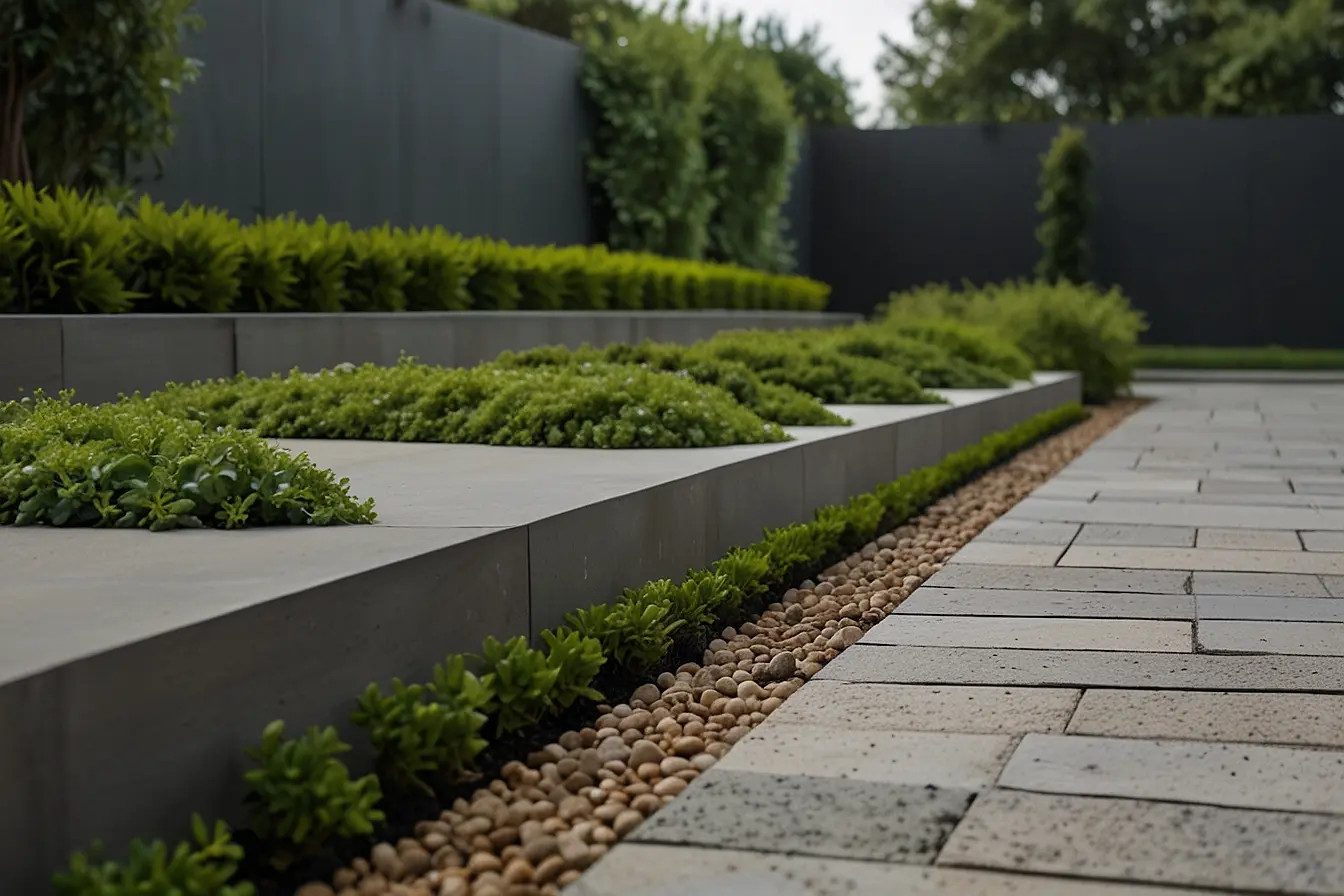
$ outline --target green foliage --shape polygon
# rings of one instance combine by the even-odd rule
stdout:
[[[721,390],[673,375],[616,364],[589,367],[507,368],[489,365],[468,369],[444,369],[403,360],[393,367],[361,366],[256,379],[240,375],[232,379],[170,387],[143,400],[144,405],[208,425],[249,428],[265,436],[288,438],[331,438],[561,447],[614,448],[693,447],[780,441],[789,438],[777,425],[765,422]]]
[[[242,848],[233,843],[227,824],[218,820],[212,830],[198,814],[192,820],[193,842],[180,842],[171,849],[160,839],[147,843],[139,839],[132,840],[125,861],[117,862],[104,859],[102,845],[96,842],[88,853],[75,853],[70,860],[69,869],[56,875],[53,882],[56,896],[254,896],[256,890],[249,882],[232,883],[243,854]]]
[[[1010,336],[1040,370],[1076,370],[1082,375],[1084,396],[1088,402],[1105,402],[1126,390],[1131,380],[1138,337],[1146,327],[1142,313],[1135,311],[1118,289],[1103,292],[1091,285],[1022,281],[954,291],[945,286],[930,286],[901,295],[894,295],[886,308],[887,321],[899,324],[948,317],[990,326],[998,332]]]
[[[596,639],[585,637],[576,632],[562,630],[558,632],[547,630],[541,633],[542,640],[546,647],[546,659],[548,664],[557,674],[549,696],[548,714],[559,715],[580,699],[599,701],[603,699],[601,693],[590,686],[603,665],[605,660],[600,644]]]
[[[877,66],[888,91],[889,111],[896,120],[910,125],[955,122],[1044,121],[1060,119],[1112,121],[1179,115],[1274,115],[1344,111],[1344,71],[1338,62],[1344,50],[1344,14],[1333,0],[1211,0],[1199,3],[1100,2],[1042,3],[1037,0],[922,0],[911,17],[913,39],[902,47],[889,41]]]
[[[1050,282],[1061,280],[1080,283],[1086,282],[1091,255],[1088,230],[1091,211],[1088,183],[1091,161],[1084,130],[1063,125],[1053,141],[1047,154],[1043,157],[1040,179],[1041,197],[1036,207],[1044,217],[1035,234],[1044,252],[1036,268],[1036,276]]]
[[[40,192],[27,185],[6,184],[0,207],[0,312],[40,313],[338,311],[677,309],[703,308],[821,310],[830,288],[807,278],[764,273],[733,266],[608,251],[605,247],[517,247],[484,238],[463,238],[438,228],[401,230],[385,227],[357,230],[343,223],[301,221],[290,215],[244,225],[221,211],[186,205],[172,212],[145,199],[121,212],[107,201],[61,189]]]
[[[1141,345],[1136,350],[1135,365],[1141,368],[1259,370],[1344,370],[1344,350],[1330,349],[1289,348],[1278,346],[1250,347],[1204,347]]]
[[[145,527],[154,530],[211,527],[229,529],[260,525],[322,525],[374,522],[372,500],[360,503],[349,496],[347,481],[313,465],[305,455],[292,456],[253,434],[212,427],[154,410],[138,400],[95,407],[71,403],[68,395],[55,399],[38,397],[0,404],[0,524],[28,525]]]
[[[434,793],[425,776],[446,776],[452,780],[465,774],[488,742],[480,735],[493,697],[490,688],[465,669],[464,657],[454,656],[435,668],[433,683],[406,685],[394,678],[391,693],[385,696],[374,682],[370,684],[352,712],[352,722],[366,730],[377,755],[378,778],[387,790],[401,792],[412,790]]]
[[[878,359],[908,372],[920,386],[927,388],[1001,388],[1011,385],[1013,378],[1009,373],[957,357],[935,343],[922,342],[873,325],[859,325],[854,327],[802,332],[797,335],[799,339],[844,355]]]
[[[189,14],[190,0],[153,0],[94,2],[87,0],[16,0],[7,5],[0,27],[0,39],[7,51],[0,55],[0,77],[7,99],[0,121],[0,179],[97,189],[126,181],[126,170],[169,144],[172,138],[172,96],[194,78],[199,64],[182,55],[181,42],[185,32],[200,27],[199,17]]]
[[[1031,359],[1010,340],[1000,335],[992,328],[950,318],[932,317],[890,317],[883,322],[884,329],[924,344],[940,346],[952,355],[978,365],[1001,371],[1017,379],[1029,379],[1034,369]]]
[[[351,748],[340,740],[335,728],[310,728],[301,738],[285,739],[285,723],[276,720],[265,727],[260,744],[246,752],[257,766],[244,774],[254,834],[275,847],[274,864],[283,868],[295,859],[313,854],[333,838],[368,834],[385,818],[377,805],[383,797],[375,774],[352,781],[347,766],[337,757]]]
[[[489,635],[485,640],[478,660],[482,671],[481,681],[492,694],[487,713],[495,720],[495,735],[513,732],[537,723],[552,708],[553,693],[560,676],[560,668],[551,665],[544,653],[529,647],[525,637],[517,636],[504,643]]]
[[[837,63],[827,60],[828,51],[821,43],[817,28],[806,29],[795,39],[790,39],[785,21],[773,16],[768,16],[756,22],[751,39],[752,46],[769,52],[781,76],[790,89],[796,117],[808,125],[852,126],[857,109],[851,94],[854,85],[845,78]]]

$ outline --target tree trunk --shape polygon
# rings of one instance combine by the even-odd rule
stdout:
[[[0,109],[0,180],[30,182],[32,178],[24,137],[25,103],[25,87],[12,46],[9,52],[3,109]]]

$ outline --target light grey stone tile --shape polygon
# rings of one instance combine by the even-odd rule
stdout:
[[[1344,530],[1344,509],[1250,504],[1222,504],[1211,506],[1174,500],[1069,502],[1026,498],[1012,509],[1011,516],[1015,519],[1094,523],[1151,525],[1157,519],[1165,525],[1207,527],[1302,530],[1313,529]]]
[[[953,686],[876,685],[813,680],[784,702],[769,718],[769,724],[844,726],[874,730],[940,731],[991,734],[1018,734],[1030,731],[1062,732],[1075,708],[1080,691],[1060,688],[1020,688]]]
[[[1071,734],[1150,738],[1169,738],[1256,743],[1279,743],[1344,747],[1344,694],[1247,693],[1210,691],[1092,689],[1085,691],[1066,730]]]
[[[1076,796],[1065,796],[996,790],[981,795],[940,855],[938,864],[1230,889],[1240,892],[1259,890],[1308,894],[1336,894],[1344,891],[1344,817]]]
[[[1195,598],[1199,619],[1255,620],[1307,622],[1344,622],[1344,600],[1333,598],[1225,596],[1206,595]]]
[[[1074,544],[1059,561],[1060,566],[1073,566],[1101,568],[1152,569],[1171,569],[1205,571],[1236,571],[1307,574],[1344,574],[1344,553],[1268,550],[1239,550],[1204,548],[1103,547]]]
[[[1307,496],[1316,495],[1328,495],[1339,496],[1344,495],[1344,477],[1324,479],[1320,478],[1310,478],[1294,477],[1293,482],[1296,493]]]
[[[1344,658],[1280,655],[1251,656],[1090,651],[869,646],[863,641],[843,652],[818,674],[824,680],[876,683],[1145,688],[1256,691],[1344,691]]]
[[[1284,494],[1291,493],[1292,489],[1286,481],[1248,481],[1232,479],[1206,478],[1200,482],[1200,491],[1204,493],[1225,494]]]
[[[944,588],[921,586],[895,609],[898,614],[987,616],[1102,617],[1121,619],[1195,619],[1195,603],[1193,597],[1186,595],[1128,594],[1105,592],[1036,591],[1017,589],[1000,589]]]
[[[1052,567],[1065,550],[1064,546],[1014,543],[998,543],[976,539],[963,547],[951,556],[949,562],[1000,565],[1035,566]]]
[[[1344,576],[1320,576],[1321,582],[1330,595],[1337,597],[1344,597]]]
[[[1296,597],[1326,597],[1328,593],[1319,576],[1300,574],[1255,573],[1196,571],[1191,578],[1191,592],[1196,595],[1273,596]]]
[[[925,583],[935,587],[974,588],[994,588],[1094,592],[1184,594],[1188,573],[1178,571],[1087,569],[1052,567],[1027,567],[979,564],[952,564],[941,570]]]
[[[1324,622],[1282,622],[1223,620],[1200,621],[1198,636],[1200,650],[1206,652],[1288,654],[1310,656],[1344,656],[1344,623]]]
[[[1303,545],[1296,532],[1283,530],[1231,529],[1209,527],[1199,529],[1195,547],[1202,548],[1241,550],[1272,550],[1299,551],[1303,550]]]
[[[1081,545],[1113,545],[1190,547],[1194,545],[1196,530],[1192,527],[1148,525],[1085,524],[1074,543]]]
[[[1185,621],[1081,618],[981,617],[920,616],[912,614],[892,614],[864,635],[864,644],[977,648],[1020,648],[1043,649],[1187,652],[1192,650],[1191,624]]]
[[[1080,530],[1080,525],[1072,523],[1022,522],[1001,519],[985,528],[975,540],[1004,543],[1050,545],[1068,546]]]
[[[836,778],[921,786],[928,785],[978,790],[991,786],[1015,746],[1015,738],[1007,735],[866,729],[852,724],[776,724],[768,721],[736,744],[715,767],[723,770]]]
[[[1000,775],[1000,787],[1038,792],[1150,799],[1271,810],[1344,814],[1344,752],[1281,746],[1065,735],[1027,734]]]
[[[1344,532],[1334,531],[1303,531],[1300,536],[1306,551],[1344,552]]]
[[[630,834],[635,842],[669,843],[829,857],[930,864],[974,794],[968,790],[885,784],[876,782],[712,770]]]
[[[563,891],[569,896],[750,896],[854,896],[858,894],[891,894],[895,896],[1179,896],[1184,893],[1197,894],[1205,891],[1086,881],[1074,879],[913,865],[892,865],[845,859],[826,859],[795,855],[633,843],[624,842]]]

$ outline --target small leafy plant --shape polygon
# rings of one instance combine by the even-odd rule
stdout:
[[[647,672],[659,666],[673,646],[673,636],[686,620],[673,618],[671,603],[666,597],[648,593],[643,589],[627,589],[623,598],[614,604],[600,604],[566,614],[566,622],[581,635],[597,640],[607,661],[617,668],[636,674]]]
[[[88,853],[79,852],[72,856],[68,870],[56,875],[53,880],[56,896],[254,896],[256,890],[249,882],[231,883],[244,853],[232,840],[228,826],[220,820],[211,829],[198,814],[192,820],[193,842],[182,842],[170,849],[161,839],[150,842],[134,839],[123,862],[105,860],[101,843],[95,843]]]
[[[559,715],[580,699],[599,701],[603,699],[602,694],[590,686],[605,662],[600,643],[596,640],[565,629],[557,631],[546,630],[541,633],[541,638],[546,647],[547,664],[557,673],[552,687],[548,710],[548,715]]]
[[[259,745],[246,751],[257,766],[244,774],[254,833],[274,846],[273,864],[284,869],[297,858],[312,855],[333,838],[369,834],[385,817],[378,807],[382,794],[377,777],[371,774],[353,781],[339,755],[351,749],[339,737],[335,727],[320,729],[313,725],[301,738],[285,739],[285,724],[278,720],[266,725]]]
[[[552,666],[542,652],[529,647],[525,637],[517,636],[503,643],[492,636],[486,638],[478,658],[482,672],[481,680],[493,695],[488,711],[495,721],[496,735],[516,731],[537,723],[551,708],[554,689],[559,678],[560,670]]]

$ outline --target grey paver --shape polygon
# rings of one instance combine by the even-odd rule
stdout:
[[[762,725],[738,743],[716,766],[725,771],[747,771],[783,775],[807,775],[920,786],[929,785],[977,790],[991,786],[1015,745],[1014,737],[1006,735],[865,729],[851,723],[838,727],[832,724]]]
[[[998,589],[944,588],[921,586],[895,609],[898,614],[911,613],[929,615],[1104,617],[1120,619],[1195,619],[1195,602],[1192,596],[1171,594],[1125,594],[1105,592],[1034,591],[1019,589]]]
[[[1326,622],[1283,622],[1228,620],[1209,620],[1200,622],[1198,633],[1199,648],[1206,652],[1290,654],[1319,657],[1332,656],[1344,656],[1344,623]]]
[[[1290,506],[1221,504],[1209,506],[1176,500],[1067,502],[1027,498],[1011,510],[1011,518],[1051,521],[1147,525],[1158,519],[1165,525],[1208,527],[1302,530],[1313,529],[1344,530],[1344,509]]]
[[[976,539],[958,550],[949,560],[953,563],[967,563],[1001,565],[1040,566],[1053,566],[1065,550],[1064,546],[1016,543],[998,543]]]
[[[1025,876],[988,871],[909,865],[887,865],[861,861],[634,843],[621,844],[563,891],[574,896],[687,896],[853,896],[857,894],[892,894],[896,896],[1175,896],[1202,891],[1095,882],[1040,876]]]
[[[1344,597],[1344,576],[1321,576],[1320,580],[1323,586],[1331,596]]]
[[[1132,593],[1183,594],[1188,575],[1181,571],[1088,569],[1049,567],[1042,568],[983,564],[952,564],[937,572],[926,584],[937,587],[976,588],[998,588],[1064,591],[1092,591]]]
[[[892,614],[864,635],[864,643],[875,644],[950,647],[1024,648],[1045,649],[1189,652],[1192,648],[1191,624],[1185,621],[1081,618],[987,617],[922,616],[911,614]]]
[[[1194,546],[1196,531],[1193,527],[1151,525],[1085,524],[1074,543],[1084,545],[1113,545],[1189,547]]]
[[[1196,571],[1191,578],[1191,592],[1196,595],[1277,596],[1286,597],[1325,597],[1329,594],[1320,577],[1302,574]]]
[[[1210,571],[1250,571],[1270,573],[1321,574],[1344,574],[1344,553],[1268,550],[1237,550],[1204,548],[1114,547],[1075,545],[1067,550],[1059,561],[1059,565],[1100,568],[1155,569]]]
[[[1203,595],[1195,599],[1199,619],[1256,620],[1310,622],[1344,622],[1344,600],[1333,598],[1226,596]]]
[[[1199,529],[1195,545],[1200,548],[1208,548],[1242,550],[1275,550],[1298,551],[1304,550],[1296,532],[1281,530],[1234,529],[1216,528]]]
[[[980,533],[976,540],[1003,543],[1052,545],[1066,546],[1072,542],[1080,528],[1079,524],[1067,523],[1033,522],[1017,522],[1010,520],[1001,520],[992,524]]]
[[[1241,892],[1257,890],[1312,894],[1337,894],[1344,891],[1344,818],[1333,816],[995,790],[982,794],[941,853],[938,864],[1231,889]]]
[[[972,791],[823,778],[711,770],[630,835],[635,842],[662,842],[830,857],[929,864],[972,798]]]
[[[1306,550],[1311,551],[1344,552],[1344,532],[1333,531],[1305,531],[1300,534],[1302,543]],[[1344,484],[1343,477],[1340,484]]]
[[[935,686],[866,684],[813,680],[784,702],[769,718],[769,724],[803,724],[883,730],[939,731],[996,734],[1018,734],[1030,731],[1063,732],[1081,693],[1077,690],[958,686]]]
[[[1000,787],[1038,792],[1150,799],[1269,810],[1344,814],[1344,752],[1299,747],[1067,735],[1027,734],[1000,775]]]
[[[842,652],[818,674],[824,680],[879,683],[1148,688],[1259,691],[1298,691],[1344,692],[1344,658],[1282,655],[1224,656],[1205,654],[1133,653],[1101,651],[1028,650],[869,646],[862,642]]]
[[[1204,691],[1094,689],[1085,691],[1066,730],[1077,734],[1247,742],[1280,743],[1344,747],[1344,695],[1332,694],[1251,693]]]
[[[1206,478],[1200,482],[1200,491],[1206,493],[1235,494],[1262,494],[1291,493],[1291,489],[1287,481],[1245,481],[1226,479]]]

